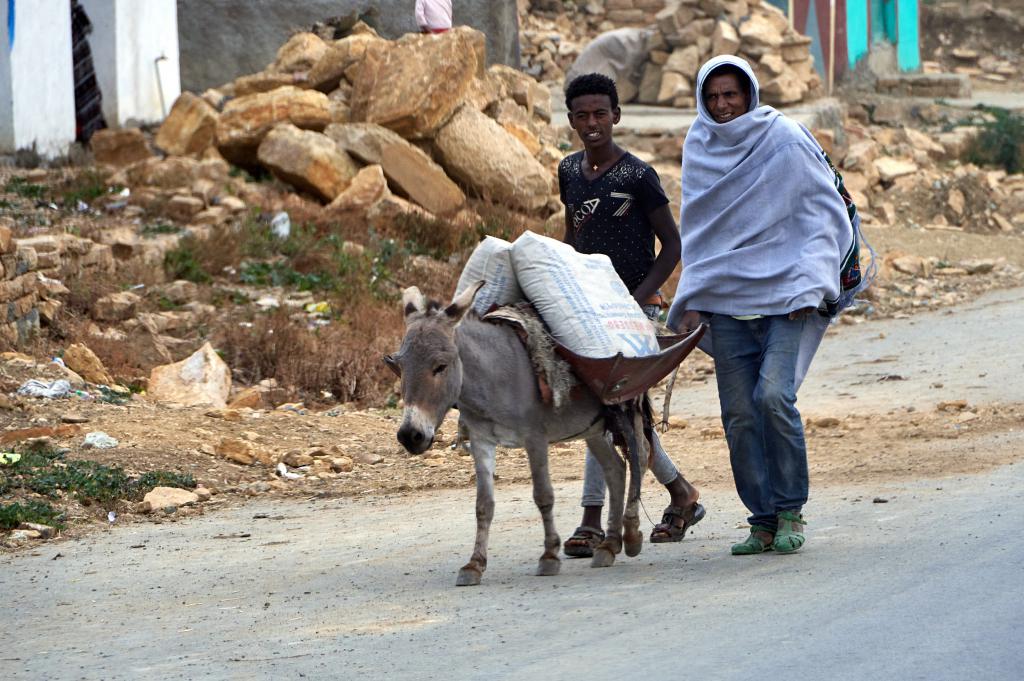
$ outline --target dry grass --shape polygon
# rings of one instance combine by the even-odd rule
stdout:
[[[284,311],[255,319],[250,326],[227,322],[217,330],[217,346],[238,380],[250,384],[272,377],[293,398],[313,403],[337,400],[342,402],[381,403],[391,395],[395,378],[381,361],[382,355],[395,350],[402,334],[402,324],[397,306],[356,306],[350,315],[331,325],[311,330],[293,321]]]

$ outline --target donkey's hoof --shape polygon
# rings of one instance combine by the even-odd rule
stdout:
[[[539,559],[536,576],[556,576],[560,573],[561,560],[555,556],[554,558],[547,557]]]
[[[627,532],[624,536],[624,550],[627,556],[634,557],[640,554],[643,546],[643,535],[638,530],[635,534]]]
[[[480,584],[482,576],[481,572],[473,567],[467,566],[460,569],[455,586],[475,586]]]
[[[591,568],[600,568],[609,567],[613,565],[615,561],[615,554],[610,550],[604,546],[600,546],[594,550],[594,551],[591,563]]]

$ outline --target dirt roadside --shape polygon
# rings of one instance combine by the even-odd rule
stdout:
[[[1024,455],[1017,440],[1008,437],[1024,421],[1024,404],[1013,381],[997,381],[999,367],[1024,366],[1024,354],[1012,342],[1024,317],[1019,288],[987,295],[959,310],[947,309],[904,318],[835,327],[802,392],[813,486],[834,486],[878,483],[981,472],[1018,460]],[[404,495],[431,489],[472,487],[472,458],[450,446],[455,433],[455,417],[449,414],[435,447],[422,457],[409,457],[394,440],[401,413],[398,409],[355,411],[239,411],[235,421],[201,408],[172,409],[137,399],[124,405],[60,400],[32,402],[25,423],[58,423],[70,410],[88,421],[77,434],[63,441],[77,455],[124,468],[130,473],[159,469],[187,472],[216,493],[211,501],[170,513],[134,514],[132,504],[121,503],[117,523],[172,523],[258,498],[262,504],[279,497],[308,499],[387,494]],[[670,428],[663,441],[683,471],[699,488],[731,488],[727,449],[715,410],[714,379],[708,358],[695,354],[677,385]],[[295,480],[280,479],[268,465],[241,466],[208,453],[210,445],[228,436],[273,452],[333,446],[356,461],[352,472],[314,475]],[[934,339],[948,338],[957,348],[964,346],[963,333],[988,319],[992,322],[986,346],[979,346],[973,361],[946,362]],[[552,448],[552,476],[557,483],[578,480],[582,471],[582,444],[565,444]],[[70,522],[64,537],[79,537],[107,524],[104,510],[67,502]],[[499,487],[529,481],[527,461],[518,450],[502,450],[498,456]],[[104,431],[121,442],[116,449],[80,451],[81,432]],[[980,382],[989,389],[976,395],[968,388]],[[368,455],[380,456],[379,464],[360,463]]]

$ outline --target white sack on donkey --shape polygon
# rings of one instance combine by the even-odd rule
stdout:
[[[512,250],[512,262],[519,285],[550,329],[556,341],[578,355],[593,358],[611,357],[620,353],[628,358],[655,355],[660,351],[655,329],[617,274],[609,258],[602,254],[584,255],[563,242],[527,231],[515,241]]]
[[[480,316],[485,315],[493,306],[503,306],[522,301],[524,297],[513,270],[511,256],[513,246],[510,242],[488,235],[475,249],[466,264],[456,286],[454,298],[457,298],[468,289],[481,281],[486,282],[474,299],[473,308]]]

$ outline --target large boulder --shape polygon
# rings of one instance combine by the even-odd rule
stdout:
[[[240,76],[232,84],[234,95],[239,97],[267,92],[283,87],[300,84],[303,80],[302,74],[283,73],[262,71],[257,73]]]
[[[334,42],[311,69],[307,75],[307,84],[311,87],[326,93],[329,93],[336,89],[348,70],[363,59],[369,46],[384,47],[387,43],[383,39],[371,34],[364,33],[351,35],[343,39]]]
[[[101,385],[113,385],[113,380],[102,362],[89,347],[83,344],[73,344],[64,351],[63,360],[66,366],[90,383]]]
[[[328,208],[337,211],[365,215],[377,203],[390,195],[386,178],[381,166],[374,164],[362,168],[354,178],[348,187],[329,204]]]
[[[456,211],[465,203],[465,197],[462,191],[446,174],[444,170],[419,148],[409,143],[396,133],[379,125],[369,123],[332,124],[324,132],[344,150],[365,163],[380,165],[394,189],[433,214],[444,214]]]
[[[475,77],[483,76],[485,64],[485,39],[482,33],[467,27],[459,27],[446,33],[434,35],[407,35],[383,50],[368,50],[352,82],[354,87],[351,100],[352,120],[377,123],[393,130],[406,138],[431,137],[449,119],[465,98]]]
[[[126,128],[118,130],[108,129],[98,131],[90,138],[90,145],[97,163],[119,167],[125,167],[153,156],[141,131],[136,128]]]
[[[217,125],[217,111],[203,99],[189,92],[184,92],[176,100],[169,114],[158,130],[155,139],[156,146],[168,154],[181,156],[201,153],[213,144]]]
[[[95,301],[93,305],[93,317],[100,321],[122,321],[134,317],[137,308],[141,300],[139,296],[129,291],[123,291],[110,294]]]
[[[218,121],[216,137],[218,147],[228,160],[247,165],[253,163],[256,150],[263,138],[279,123],[289,123],[301,129],[322,131],[332,120],[331,102],[325,94],[311,90],[302,90],[292,87],[283,87],[269,92],[240,97],[227,103]]]
[[[148,394],[153,400],[190,406],[209,405],[216,407],[224,407],[231,388],[231,371],[207,342],[200,349],[184,360],[176,363],[153,368],[148,383]]]
[[[478,194],[510,205],[516,208],[532,211],[543,207],[550,199],[552,188],[552,175],[528,151],[518,139],[489,117],[467,105],[459,110],[448,124],[438,132],[435,142],[442,164],[451,175]]]
[[[162,159],[154,158],[135,164],[116,174],[111,180],[110,184],[123,184],[134,188],[141,185],[169,189],[175,189],[192,186],[197,180],[204,179],[219,183],[225,182],[229,175],[230,167],[221,159],[212,159],[200,161],[189,157],[172,156]]]
[[[279,48],[274,63],[268,67],[268,71],[280,73],[287,73],[308,72],[322,57],[329,49],[327,43],[317,35],[309,32],[299,32],[294,34]]]
[[[311,193],[328,202],[333,200],[346,189],[358,171],[356,164],[336,143],[322,133],[300,129],[292,124],[283,124],[276,127],[265,137],[258,150],[258,160],[278,178],[300,189]]]

